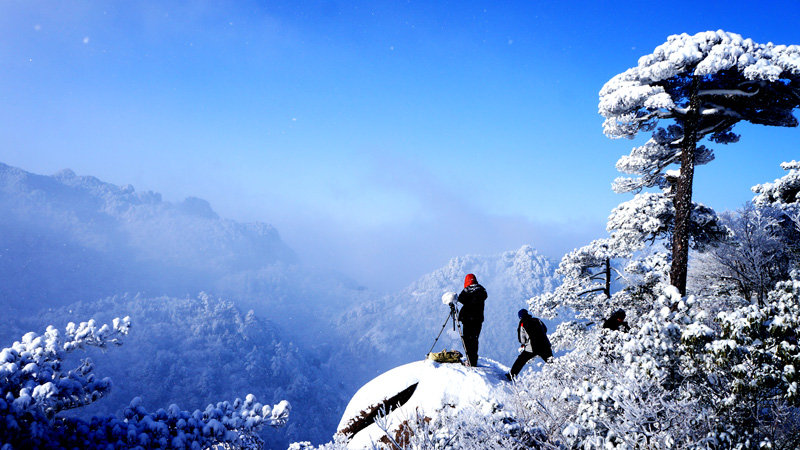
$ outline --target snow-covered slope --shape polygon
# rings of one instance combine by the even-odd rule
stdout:
[[[485,305],[485,320],[481,333],[479,354],[509,364],[516,358],[518,345],[516,336],[517,310],[526,307],[526,301],[531,297],[542,292],[552,290],[558,283],[552,264],[529,245],[516,250],[490,256],[469,256],[453,258],[445,267],[423,277],[402,291],[359,306],[347,312],[339,322],[340,329],[361,331],[362,337],[352,344],[359,352],[369,354],[375,361],[376,373],[406,362],[424,358],[450,311],[441,302],[441,295],[448,291],[460,292],[466,273],[474,273],[481,284],[487,289],[488,295]],[[448,324],[435,350],[443,348],[462,348],[457,333],[452,333],[452,324]]]
[[[394,368],[370,381],[357,391],[348,404],[336,429],[348,440],[347,446],[352,449],[373,448],[373,443],[378,441],[386,435],[385,430],[394,436],[404,422],[418,417],[424,421],[436,418],[442,413],[455,414],[467,409],[476,410],[488,415],[497,407],[497,399],[511,388],[504,376],[508,368],[494,361],[480,358],[480,368],[468,368],[458,364],[442,364],[427,360],[413,362]],[[374,413],[379,413],[376,419]]]

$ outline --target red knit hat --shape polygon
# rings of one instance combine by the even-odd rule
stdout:
[[[467,274],[465,278],[464,285],[465,288],[473,284],[478,284],[477,277],[476,279],[475,275],[470,273],[471,274]]]

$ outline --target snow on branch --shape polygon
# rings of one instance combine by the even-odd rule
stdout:
[[[751,92],[744,91],[736,89],[707,89],[705,90],[699,90],[697,93],[698,96],[715,96],[719,95],[724,96],[736,96],[751,97],[757,95],[759,91],[758,90]]]
[[[787,174],[771,183],[765,183],[754,186],[750,189],[757,194],[752,201],[757,205],[762,206],[770,206],[785,210],[800,207],[800,162],[795,161],[781,163],[781,168],[787,171]]]

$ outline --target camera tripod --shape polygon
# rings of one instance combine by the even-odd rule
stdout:
[[[450,310],[447,317],[428,354],[431,353],[439,339],[448,322],[452,321],[453,329],[455,332],[457,329],[464,351],[465,356],[466,354],[466,346],[464,341],[463,334],[460,322],[459,323],[457,319],[458,311],[454,303],[449,303]],[[465,365],[470,366],[469,362],[469,358],[465,358]]]

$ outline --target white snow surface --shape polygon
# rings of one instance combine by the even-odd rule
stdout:
[[[486,409],[492,407],[503,392],[511,388],[505,377],[508,367],[489,359],[479,358],[479,367],[473,368],[451,363],[438,363],[430,360],[426,360],[409,363],[390,370],[373,379],[357,391],[348,404],[337,428],[341,430],[354,418],[358,417],[362,410],[366,410],[392,397],[417,382],[417,387],[408,401],[398,408],[391,411],[386,417],[388,430],[393,430],[404,421],[420,415],[433,418],[445,410],[452,414],[468,408]],[[348,444],[348,448],[353,449],[373,448],[373,443],[382,437],[385,433],[374,423],[355,434]]]

